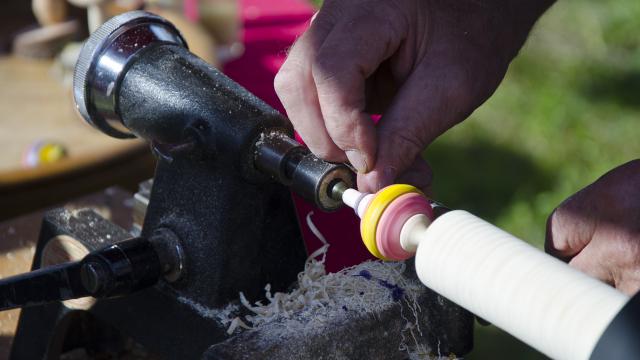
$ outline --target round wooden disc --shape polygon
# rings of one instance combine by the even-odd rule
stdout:
[[[43,250],[41,260],[41,267],[43,268],[49,266],[68,262],[81,260],[83,258],[91,251],[79,241],[68,235],[59,235],[48,241]],[[92,297],[85,297],[81,298],[63,301],[63,304],[67,307],[73,309],[88,310],[96,301],[96,299]]]

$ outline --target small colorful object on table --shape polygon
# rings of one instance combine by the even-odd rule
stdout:
[[[24,167],[31,168],[46,164],[53,163],[67,157],[68,153],[65,146],[57,142],[41,140],[30,146],[24,154],[22,163]]]

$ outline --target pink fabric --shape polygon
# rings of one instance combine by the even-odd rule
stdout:
[[[273,107],[284,113],[283,108],[273,88],[273,78],[285,59],[287,50],[295,40],[309,26],[309,21],[315,10],[305,0],[240,0],[243,25],[242,39],[245,47],[243,56],[225,65],[224,70],[226,74]],[[360,239],[359,220],[351,209],[345,208],[333,213],[324,213],[294,194],[294,200],[303,236],[309,253],[320,247],[321,243],[311,232],[306,223],[306,215],[311,211],[315,212],[312,218],[315,225],[331,244],[326,261],[327,269],[334,272],[348,266],[354,265],[372,257],[368,252]]]
[[[198,1],[200,0],[183,0],[183,11],[186,18],[191,21],[194,22],[198,21],[199,17],[199,12]]]

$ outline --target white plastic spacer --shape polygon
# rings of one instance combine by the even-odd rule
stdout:
[[[363,215],[375,194],[363,193],[351,188],[344,191],[342,199],[344,204],[352,208],[361,219]]]
[[[423,214],[416,214],[408,219],[404,224],[401,231],[400,236],[400,244],[402,248],[406,251],[410,253],[416,253],[418,246],[419,242],[421,238],[417,236],[410,236],[415,232],[422,232],[426,231],[428,227],[431,223],[430,218]]]

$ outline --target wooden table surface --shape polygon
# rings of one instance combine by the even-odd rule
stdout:
[[[4,278],[29,271],[31,267],[36,243],[38,239],[42,219],[45,209],[0,223],[0,278]],[[86,196],[69,202],[64,205],[66,208],[73,209],[90,207],[106,218],[127,230],[132,227],[132,194],[116,188],[110,188],[103,191]],[[20,313],[20,309],[0,312],[0,359],[8,359],[12,340]]]
[[[64,86],[61,82],[54,78],[51,61],[26,59],[13,57],[0,57],[0,141],[3,150],[0,154],[0,186],[11,183],[24,181],[35,177],[48,176],[67,171],[73,167],[83,166],[111,156],[136,150],[145,146],[141,140],[124,141],[109,137],[94,129],[84,122],[76,111],[71,94],[71,89]],[[69,158],[60,163],[35,169],[25,169],[21,164],[23,155],[30,145],[39,140],[50,140],[63,144],[68,150]]]
[[[0,221],[12,217],[71,199],[115,185],[123,186],[133,191],[139,182],[151,177],[154,169],[154,160],[147,144],[141,140],[123,140],[112,138],[94,129],[82,120],[73,103],[70,86],[66,88],[53,74],[51,61],[11,57],[0,57],[0,141],[2,145],[0,155]],[[23,154],[32,144],[40,140],[49,140],[63,144],[67,149],[68,157],[57,162],[33,168],[25,168],[21,165]]]

